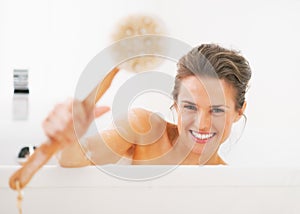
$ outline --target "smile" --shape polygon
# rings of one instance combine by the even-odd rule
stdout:
[[[205,143],[216,135],[216,133],[202,133],[190,130],[190,132],[193,137],[197,143]]]

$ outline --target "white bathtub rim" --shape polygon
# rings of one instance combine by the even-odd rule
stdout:
[[[132,188],[139,187],[186,187],[209,186],[226,186],[230,187],[235,186],[237,187],[242,186],[250,187],[257,186],[279,186],[283,187],[294,186],[300,187],[300,167],[253,167],[219,166],[180,166],[165,176],[151,180],[143,181],[135,181],[121,180],[111,176],[98,169],[94,166],[79,168],[63,168],[59,166],[51,165],[47,165],[42,168],[33,178],[27,186],[29,188],[56,188],[83,187],[87,188],[92,187],[117,187],[124,186]],[[20,166],[5,166],[0,166],[0,188],[9,188],[8,184],[9,178]],[[141,166],[108,165],[103,167],[112,167],[117,170],[125,170],[129,173],[143,173],[144,170],[151,170],[152,167],[159,167],[161,168],[169,166],[151,166],[153,165]]]

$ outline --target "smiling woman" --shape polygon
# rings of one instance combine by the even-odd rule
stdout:
[[[78,112],[71,117],[62,118],[58,115],[72,115],[71,102],[58,105],[46,119],[44,125],[44,129],[49,138],[60,142],[65,146],[59,157],[60,165],[67,167],[76,167],[94,164],[98,165],[118,162],[121,158],[126,157],[130,160],[131,164],[170,164],[174,165],[183,164],[193,165],[204,164],[214,165],[221,164],[226,164],[218,154],[219,147],[229,136],[232,125],[241,118],[246,107],[245,96],[247,86],[251,76],[251,71],[248,63],[245,58],[235,51],[226,49],[214,44],[206,44],[193,49],[179,60],[173,93],[174,105],[178,115],[178,125],[169,123],[155,113],[142,109],[133,109],[114,123],[118,125],[114,129],[101,131],[100,135],[89,137],[85,140],[85,144],[80,146],[75,139],[82,130],[86,130],[88,124],[85,120],[95,113],[91,112]],[[73,123],[74,116],[77,121],[84,121],[76,125],[77,136],[74,132]],[[96,110],[99,116],[108,109],[100,107]],[[73,102],[73,107],[80,108],[80,102]]]
[[[236,51],[228,50],[216,45],[211,44],[209,45],[202,45],[191,50],[186,56],[182,57],[178,64],[178,71],[173,92],[173,98],[176,102],[176,108],[178,113],[178,128],[182,142],[190,148],[191,152],[188,156],[189,161],[185,163],[211,164],[225,164],[223,160],[218,156],[217,152],[220,146],[228,137],[233,123],[239,120],[246,108],[245,95],[248,83],[251,77],[251,71],[248,62],[240,55]]]

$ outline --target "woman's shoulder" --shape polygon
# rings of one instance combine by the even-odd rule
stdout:
[[[153,112],[143,108],[133,108],[128,111],[127,114],[117,118],[114,122],[115,127],[118,129],[118,133],[130,140],[130,142],[138,142],[146,139],[144,138],[149,138],[149,139],[153,137],[157,138],[157,136],[162,136],[165,132],[171,141],[178,136],[177,125],[167,122],[159,113]]]
[[[171,140],[177,137],[178,135],[177,125],[169,122],[164,119],[161,115],[160,113],[150,111],[146,109],[140,108],[135,108],[130,111],[129,116],[132,128],[134,128],[137,132],[141,133],[145,133],[150,131],[151,129],[160,130],[164,130],[167,132],[168,136]]]
[[[129,111],[128,117],[130,124],[134,130],[135,130],[140,133],[150,132],[148,131],[155,126],[159,126],[164,125],[164,127],[167,123],[158,113],[150,111],[146,109],[142,108],[134,108]]]

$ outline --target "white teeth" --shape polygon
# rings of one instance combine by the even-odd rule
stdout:
[[[191,131],[191,132],[193,136],[202,140],[208,139],[212,137],[214,134],[213,133],[207,134],[201,134],[197,132],[193,131]]]

